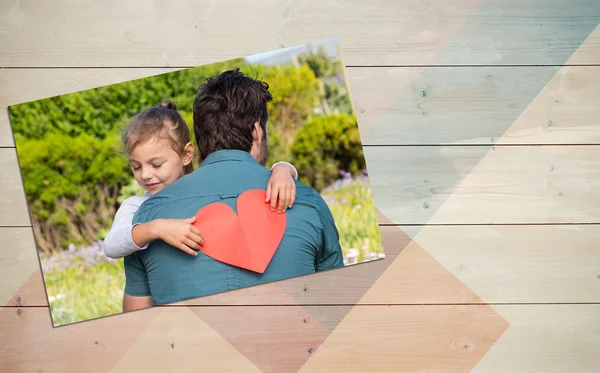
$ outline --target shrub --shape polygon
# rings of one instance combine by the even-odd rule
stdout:
[[[63,247],[71,243],[89,243],[96,239],[97,232],[113,219],[119,188],[131,178],[128,162],[118,151],[120,145],[117,133],[102,139],[85,134],[74,137],[58,133],[51,133],[41,140],[23,140],[16,146],[24,180],[24,185],[38,244],[41,249],[46,251]]]
[[[296,138],[291,150],[292,154],[292,159],[300,175],[298,180],[318,190],[320,190],[340,178],[339,169],[354,175],[360,174],[366,168],[359,131],[355,117],[347,114],[336,114],[314,118],[306,123],[302,129],[297,133]]]
[[[94,137],[103,138],[111,134],[129,121],[133,115],[168,98],[174,100],[180,108],[191,112],[196,90],[205,77],[209,77],[219,71],[231,68],[245,66],[244,59],[234,59],[223,63],[203,66],[105,86],[11,106],[9,110],[12,128],[17,142],[22,139],[39,139],[50,133],[60,133],[75,137],[85,133]]]

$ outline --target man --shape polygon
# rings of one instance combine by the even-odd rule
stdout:
[[[142,204],[134,218],[134,224],[161,218],[186,218],[194,215],[202,208],[216,202],[225,203],[235,211],[237,198],[247,190],[265,190],[270,174],[265,165],[268,157],[267,132],[267,103],[272,100],[267,84],[246,76],[237,69],[227,71],[207,80],[198,92],[194,104],[194,129],[202,163],[197,170],[166,187]],[[218,261],[200,251],[196,258],[170,247],[163,241],[153,241],[147,249],[125,257],[126,282],[123,311],[128,311],[182,300],[336,268],[343,267],[343,256],[339,241],[339,236],[332,214],[322,197],[313,189],[297,181],[294,207],[286,211],[286,225],[282,240],[263,274]],[[209,242],[212,232],[203,232]]]

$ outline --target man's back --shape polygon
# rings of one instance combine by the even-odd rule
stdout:
[[[199,251],[197,258],[182,252],[161,241],[152,242],[147,250],[138,252],[125,258],[125,265],[127,280],[125,292],[133,296],[152,296],[155,304],[169,303],[191,298],[298,276],[343,266],[343,257],[339,243],[339,236],[329,209],[319,194],[313,189],[297,182],[295,206],[286,212],[286,230],[278,249],[264,273],[260,274],[216,261]],[[208,156],[199,169],[167,187],[142,205],[134,218],[134,223],[142,223],[159,218],[188,218],[194,216],[199,209],[214,202],[225,203],[237,212],[236,203],[239,195],[248,190],[265,190],[270,174],[268,170],[256,162],[248,152],[233,150],[222,150]],[[209,241],[211,232],[203,232]]]

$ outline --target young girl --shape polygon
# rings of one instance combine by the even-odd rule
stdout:
[[[195,257],[198,249],[204,244],[206,238],[193,224],[195,217],[184,219],[158,219],[142,224],[132,224],[133,216],[144,201],[178,179],[193,171],[194,146],[190,141],[190,132],[186,123],[177,110],[177,106],[172,101],[166,100],[160,104],[135,115],[127,127],[122,140],[128,154],[134,177],[139,185],[147,191],[143,196],[131,196],[123,202],[117,212],[110,231],[105,239],[105,254],[111,258],[121,258],[137,251],[146,249],[152,240],[159,239]],[[278,213],[284,212],[288,207],[292,207],[295,197],[295,185],[293,179],[297,180],[297,171],[290,163],[278,162],[271,167],[272,173],[268,185],[266,203],[270,203],[273,212],[279,200]]]

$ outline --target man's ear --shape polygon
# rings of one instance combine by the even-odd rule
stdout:
[[[253,141],[260,143],[262,140],[262,129],[260,125],[260,122],[257,120],[254,124],[252,131]]]
[[[182,158],[184,166],[185,166],[191,163],[193,159],[194,155],[194,145],[190,142],[189,142],[184,146],[183,156]]]

